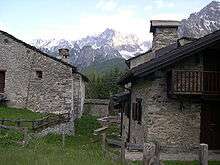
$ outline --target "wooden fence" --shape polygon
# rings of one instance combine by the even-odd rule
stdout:
[[[0,119],[1,126],[2,125],[6,125],[4,124],[8,123],[8,125],[12,125],[18,127],[26,127],[30,126],[32,131],[39,131],[45,128],[61,123],[68,122],[70,119],[70,114],[68,113],[64,113],[66,114],[61,114],[57,115],[53,114],[47,115],[48,116],[42,118],[42,119],[35,120],[31,120],[13,119]]]

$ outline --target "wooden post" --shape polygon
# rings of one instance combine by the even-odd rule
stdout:
[[[121,147],[121,163],[122,165],[125,164],[125,144],[127,144],[123,141],[122,140]]]
[[[120,154],[121,162],[122,165],[126,163],[125,156],[126,143],[126,139],[125,126],[122,126],[122,134],[121,149],[121,154],[120,152],[121,156]]]
[[[16,123],[17,127],[20,127],[21,123],[22,122],[18,121]]]
[[[143,165],[150,165],[150,163],[151,159],[154,157],[155,151],[155,147],[156,149],[155,144],[151,143],[144,143],[143,154]]]
[[[106,132],[104,132],[100,135],[102,135],[102,148],[104,156],[106,155]]]
[[[200,152],[199,157],[200,165],[208,165],[208,145],[206,144],[200,144]]]
[[[62,147],[66,146],[65,145],[65,134],[63,130],[62,135]]]
[[[23,131],[24,131],[24,137],[23,142],[23,146],[27,144],[28,142],[28,128],[26,126]]]

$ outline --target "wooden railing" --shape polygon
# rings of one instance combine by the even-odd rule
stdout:
[[[220,94],[220,72],[212,71],[202,71],[182,70],[173,70],[172,75],[172,84],[171,82],[172,92],[174,94],[184,94],[199,95],[203,94],[212,95],[216,95]]]

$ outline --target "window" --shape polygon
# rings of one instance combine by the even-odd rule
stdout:
[[[38,79],[42,79],[43,77],[43,72],[39,70],[36,71],[36,76]]]
[[[5,83],[5,71],[0,71],[0,93],[4,93]]]
[[[138,98],[137,98],[135,103],[132,103],[132,116],[133,120],[138,121],[138,124],[141,124],[142,116],[142,99]]]

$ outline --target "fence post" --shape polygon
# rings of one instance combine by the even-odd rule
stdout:
[[[156,149],[155,144],[151,143],[144,143],[143,152],[143,165],[150,165],[150,163],[151,159],[154,157],[155,151],[155,147]]]
[[[125,143],[123,139],[122,138],[121,149],[121,163],[122,165],[125,164]]]
[[[2,124],[3,126],[4,124],[4,120],[3,118],[1,122]]]
[[[206,144],[200,144],[200,150],[199,157],[200,165],[208,165],[208,145]]]
[[[28,142],[28,128],[26,126],[23,131],[24,131],[24,135],[23,146],[27,144]]]
[[[17,127],[20,127],[21,123],[22,122],[18,121],[16,123]]]
[[[102,135],[102,148],[104,156],[106,155],[106,147],[105,149],[106,145],[106,132],[104,132],[100,135]]]
[[[126,141],[126,137],[125,128],[123,125],[122,130],[122,134],[121,138],[122,136],[121,145],[121,151],[120,156],[121,160],[121,164],[125,164],[126,163],[125,156]]]
[[[63,130],[62,137],[62,147],[66,146],[65,145],[65,134]]]

